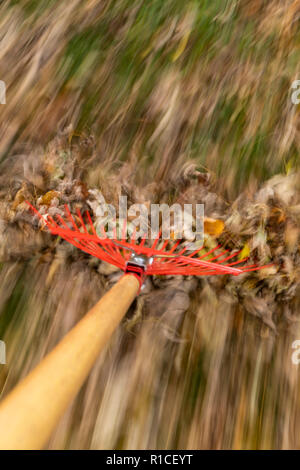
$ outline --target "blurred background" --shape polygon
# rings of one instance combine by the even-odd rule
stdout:
[[[283,449],[300,447],[300,411],[299,368],[292,362],[293,340],[300,339],[299,322],[300,277],[299,264],[300,201],[299,166],[300,129],[299,106],[291,103],[292,82],[300,77],[300,6],[298,0],[147,0],[59,0],[5,0],[0,3],[0,79],[6,83],[6,105],[0,105],[0,337],[7,345],[7,365],[0,365],[0,392],[2,397],[23,378],[121,275],[118,271],[38,229],[24,201],[28,200],[40,209],[58,213],[66,202],[74,209],[90,209],[94,220],[101,191],[107,202],[115,204],[119,194],[126,194],[130,203],[205,203],[205,215],[216,222],[206,226],[206,249],[221,243],[263,264],[274,260],[276,266],[233,279],[226,276],[214,278],[153,277],[147,284],[99,360],[77,398],[68,409],[48,447],[52,449]]]

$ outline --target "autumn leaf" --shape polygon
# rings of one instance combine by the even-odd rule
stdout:
[[[244,246],[239,255],[239,259],[242,260],[249,257],[250,253],[250,247],[247,241]]]
[[[51,190],[52,191],[48,191],[45,195],[43,195],[40,201],[40,204],[43,205],[51,205],[51,203],[52,199],[57,198],[59,198],[59,194],[57,191]]]
[[[224,228],[224,223],[223,221],[219,219],[207,218],[205,216],[204,221],[204,233],[211,235],[209,236],[218,237],[223,232]]]

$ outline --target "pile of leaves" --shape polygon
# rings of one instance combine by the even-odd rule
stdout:
[[[17,156],[9,162],[10,178],[2,177],[0,209],[0,254],[2,262],[30,258],[46,252],[54,259],[58,257],[60,262],[75,263],[83,260],[92,270],[96,270],[109,286],[122,274],[114,267],[83,253],[61,240],[51,237],[38,217],[34,217],[26,201],[34,205],[43,216],[64,216],[67,203],[76,219],[76,210],[84,211],[89,210],[96,228],[100,223],[97,209],[104,200],[118,207],[118,195],[127,195],[129,203],[175,203],[204,204],[205,210],[204,228],[205,232],[205,247],[207,251],[220,244],[231,251],[240,251],[239,258],[249,257],[249,263],[270,264],[266,268],[235,277],[225,276],[209,277],[207,281],[219,297],[238,303],[248,313],[257,317],[273,331],[284,321],[290,322],[298,317],[296,303],[299,296],[299,263],[300,195],[297,172],[275,176],[269,180],[257,191],[243,193],[234,201],[229,203],[218,192],[218,182],[211,174],[201,172],[194,164],[189,163],[172,174],[163,187],[151,182],[144,187],[138,185],[134,169],[127,162],[114,170],[105,166],[97,169],[97,187],[86,172],[86,160],[92,167],[94,158],[93,137],[86,137],[75,140],[72,134],[67,130],[51,142],[43,154]],[[155,307],[158,316],[166,311],[177,311],[179,317],[188,309],[191,296],[203,288],[203,278],[156,276],[148,280],[141,296],[145,313]]]

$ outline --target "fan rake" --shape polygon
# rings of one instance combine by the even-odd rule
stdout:
[[[77,224],[67,205],[65,207],[66,216],[64,220],[60,215],[56,215],[56,221],[49,215],[43,217],[32,205],[28,203],[36,215],[44,222],[51,233],[60,237],[87,253],[117,267],[126,273],[136,273],[140,280],[144,275],[187,275],[206,276],[228,274],[237,276],[242,273],[263,268],[256,265],[243,265],[249,258],[235,259],[240,255],[240,251],[232,252],[222,249],[221,244],[206,252],[203,245],[189,253],[189,245],[181,246],[182,240],[161,240],[161,231],[154,240],[147,240],[146,233],[141,239],[139,243],[136,239],[136,229],[128,241],[127,234],[127,221],[124,221],[120,239],[117,238],[117,230],[114,224],[113,237],[109,237],[105,225],[101,225],[97,233],[88,210],[85,213],[86,223],[78,208],[77,212]]]

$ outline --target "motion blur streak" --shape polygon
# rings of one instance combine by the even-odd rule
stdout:
[[[120,192],[128,196],[129,203],[205,204],[207,252],[218,244],[241,251],[262,263],[275,262],[273,269],[243,275],[237,280],[224,276],[212,279],[154,277],[150,279],[64,417],[50,443],[49,449],[299,449],[300,419],[299,367],[292,362],[293,342],[300,339],[299,317],[300,307],[299,243],[300,223],[299,162],[299,106],[291,102],[292,82],[300,77],[299,26],[299,0],[230,0],[150,0],[105,0],[69,1],[3,0],[0,5],[0,78],[6,85],[6,104],[0,107],[0,339],[6,343],[6,365],[0,365],[0,394],[4,397],[20,379],[26,375],[117,279],[120,273],[44,232],[33,220],[24,201],[29,200],[37,209],[59,214],[64,204],[91,211],[97,226],[97,191],[103,193],[107,202],[115,205]]]

